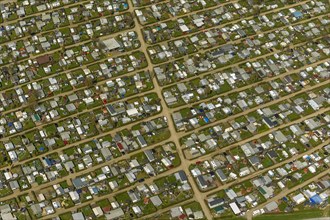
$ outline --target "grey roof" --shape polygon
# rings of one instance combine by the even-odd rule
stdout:
[[[207,185],[206,181],[205,180],[203,175],[199,175],[198,177],[197,175],[197,180],[201,187],[206,187]]]
[[[0,212],[3,213],[7,213],[11,212],[11,208],[9,204],[5,204],[5,205],[0,206]]]
[[[239,196],[241,197],[236,197],[235,199],[237,203],[244,203],[246,200],[244,196]]]
[[[156,206],[156,207],[161,205],[162,203],[162,202],[158,195],[151,197],[150,199],[154,206]]]
[[[260,163],[260,160],[257,156],[253,156],[249,158],[249,160],[252,165],[256,165]]]
[[[287,142],[288,140],[286,136],[280,131],[276,131],[274,135],[276,140],[281,143],[283,142]]]
[[[106,159],[112,156],[111,151],[110,152],[109,148],[101,148],[101,152],[104,158]]]
[[[265,207],[268,211],[273,211],[277,209],[278,207],[277,203],[274,201],[272,202],[267,204]]]
[[[155,159],[155,158],[152,151],[151,150],[148,150],[144,151],[144,153],[149,161],[150,162],[154,161]]]
[[[42,210],[39,204],[34,204],[30,206],[30,207],[35,215],[39,214],[43,211]]]
[[[120,48],[120,44],[113,38],[109,38],[111,39],[108,39],[101,42],[106,46],[106,49],[110,50],[114,50]]]
[[[142,135],[138,135],[137,138],[138,141],[141,146],[142,147],[147,146],[147,142],[145,140]]]
[[[83,212],[79,212],[72,214],[72,216],[73,220],[84,220],[85,218],[83,214],[81,213]]]
[[[221,181],[226,181],[227,179],[227,177],[221,169],[218,169],[215,171],[218,176],[219,177]]]
[[[88,182],[84,180],[83,180],[80,178],[76,178],[72,180],[72,182],[75,187],[75,188],[79,189],[84,187],[88,185]]]
[[[187,181],[187,177],[184,171],[182,170],[181,170],[176,173],[175,174],[176,179],[181,181],[182,182]]]
[[[224,199],[222,198],[209,198],[208,201],[208,206],[211,208],[221,205],[224,203]]]

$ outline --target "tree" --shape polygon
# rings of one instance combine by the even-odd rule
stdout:
[[[94,80],[90,77],[86,77],[84,83],[87,88],[89,88],[93,86],[94,82]]]
[[[257,17],[259,16],[261,11],[259,6],[254,6],[253,9],[254,16]]]
[[[212,91],[209,86],[206,86],[204,90],[206,96],[207,95],[208,95],[212,93]]]
[[[35,109],[36,106],[38,101],[38,91],[36,90],[30,90],[28,101],[28,106],[33,109]]]

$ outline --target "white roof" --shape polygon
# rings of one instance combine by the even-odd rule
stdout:
[[[238,213],[242,213],[241,212],[236,203],[234,202],[229,204],[231,208],[235,215],[240,214]]]
[[[189,29],[186,25],[181,25],[179,26],[182,32],[186,32],[190,30]]]
[[[107,48],[109,50],[111,50],[116,49],[120,47],[120,44],[113,38],[109,38],[111,39],[104,40],[103,43]]]
[[[292,198],[297,204],[299,204],[305,201],[306,199],[303,195],[303,193],[302,195],[301,193],[297,195]]]
[[[102,209],[98,206],[98,207],[93,208],[93,211],[96,216],[99,216],[103,214],[103,213]]]
[[[108,213],[110,214],[106,214],[106,218],[109,220],[118,218],[124,215],[124,213],[122,209],[120,208],[112,210]]]
[[[130,116],[137,115],[139,113],[137,109],[135,108],[131,108],[133,109],[129,109],[126,111],[129,117]]]

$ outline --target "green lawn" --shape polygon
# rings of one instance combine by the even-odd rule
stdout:
[[[12,193],[12,190],[9,188],[4,188],[0,190],[0,197],[3,197],[8,195]]]
[[[63,214],[62,214],[59,216],[61,220],[71,220],[72,218],[72,213],[71,212],[67,212]]]
[[[202,211],[201,205],[197,202],[194,202],[184,205],[183,209],[184,207],[184,209],[189,208],[191,208],[193,212],[194,210],[194,212],[197,211]]]
[[[246,219],[242,217],[230,216],[225,216],[217,218],[214,219],[221,220],[244,220]]]
[[[252,219],[259,220],[276,220],[280,219],[291,220],[299,220],[303,219],[314,218],[330,216],[330,215],[329,211],[326,216],[323,215],[323,211],[322,210],[314,209],[313,210],[309,210],[297,212],[290,213],[276,214],[271,214],[258,216]]]

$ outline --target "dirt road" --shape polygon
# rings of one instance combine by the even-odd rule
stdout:
[[[315,182],[319,180],[324,176],[328,174],[330,174],[330,170],[326,170],[318,174],[298,185],[290,189],[287,189],[283,190],[278,194],[265,202],[246,212],[246,216],[247,220],[252,220],[252,216],[253,211],[257,210],[262,208],[267,204],[274,201],[276,202],[285,196],[295,191],[300,189],[305,186],[313,182]]]
[[[132,155],[147,149],[151,149],[156,146],[164,144],[168,142],[174,142],[177,147],[177,152],[179,155],[181,162],[179,166],[156,176],[146,179],[143,184],[150,184],[156,179],[167,176],[172,173],[182,170],[186,173],[193,192],[193,198],[187,200],[178,204],[174,204],[166,208],[146,216],[142,218],[152,217],[170,210],[174,206],[183,205],[193,201],[198,202],[201,206],[206,218],[212,220],[213,216],[205,201],[208,196],[220,190],[242,182],[257,176],[270,169],[274,169],[300,157],[307,153],[311,153],[322,148],[325,144],[329,144],[329,139],[321,144],[305,152],[287,159],[264,170],[259,170],[248,176],[239,179],[231,183],[225,184],[217,188],[207,192],[201,192],[190,173],[189,166],[195,163],[199,160],[203,161],[210,158],[219,153],[237,146],[244,143],[261,137],[274,131],[305,120],[306,118],[315,116],[319,114],[330,110],[330,108],[324,108],[307,116],[298,119],[289,123],[281,125],[277,127],[258,134],[253,137],[247,139],[217,150],[211,154],[202,156],[192,160],[187,160],[184,155],[179,140],[184,136],[232,119],[249,113],[257,109],[269,106],[293,97],[298,94],[309,91],[316,88],[327,84],[327,82],[323,82],[314,86],[308,86],[299,91],[269,102],[222,120],[211,123],[206,126],[198,128],[194,131],[186,132],[177,132],[171,116],[172,113],[183,107],[171,108],[167,107],[162,95],[162,91],[163,87],[159,85],[155,77],[153,77],[154,89],[136,95],[144,95],[155,91],[160,99],[163,109],[161,113],[142,120],[143,121],[148,121],[164,115],[168,120],[168,127],[172,136],[168,139],[139,150],[105,162],[89,168],[83,171],[71,174],[63,178],[37,186],[33,187],[33,191],[37,192],[43,189],[59,183],[63,181],[71,182],[71,179],[83,175],[107,165],[111,165],[123,159],[129,159]],[[136,16],[134,16],[135,26],[133,30],[138,34],[138,38],[141,43],[141,48],[137,49],[146,55],[146,61],[149,65],[142,70],[149,70],[151,74],[155,65],[151,61],[147,51],[148,44],[144,40],[141,31],[143,27],[137,20]],[[62,153],[62,151],[69,148],[94,139],[113,134],[124,129],[129,129],[142,121],[139,121],[89,138],[66,145],[65,147],[53,150],[51,153]],[[266,78],[259,82],[239,88],[235,89],[229,92],[241,91],[262,82],[266,82],[306,69],[307,65],[299,69],[290,71],[283,74],[270,78]],[[116,195],[134,188],[142,183],[136,183],[128,187],[110,193],[110,194],[97,197],[95,196],[91,202],[94,203],[105,198],[112,198]],[[42,217],[41,219],[50,219],[70,211],[75,211],[80,208],[87,205],[87,203],[83,203],[67,209],[58,209],[55,214]],[[218,69],[209,71],[198,76],[183,80],[183,82],[199,77],[218,72],[226,68],[238,65],[247,61],[243,61]],[[1,198],[2,201],[23,195],[27,192],[16,191],[12,194]],[[285,190],[271,199],[274,201],[296,189],[294,188],[289,190]],[[307,181],[303,184],[307,184],[326,174],[329,171],[325,171]],[[262,204],[247,212],[247,218],[251,219],[253,210],[263,207],[266,204]],[[15,165],[21,165],[28,161],[36,159],[40,159],[45,155],[40,155],[25,161],[15,163]],[[274,12],[302,4],[308,1],[301,1],[301,2],[279,9],[274,10]],[[257,60],[277,53],[278,51],[272,52],[250,60]],[[131,1],[128,0],[129,6],[129,12],[134,14],[134,8]],[[218,26],[221,27],[244,19],[243,18]],[[308,65],[314,67],[325,61],[324,60]],[[21,107],[4,112],[7,114],[13,112],[23,107]],[[294,45],[298,47],[307,43],[305,42]],[[60,95],[66,95],[78,90],[74,90]],[[215,98],[215,97],[199,101],[204,102]],[[74,69],[61,72],[64,73],[74,71]],[[51,99],[55,97],[51,97],[41,100],[43,101]],[[105,36],[107,38],[120,32]],[[54,123],[65,118],[61,118],[52,122]],[[94,109],[84,110],[84,112],[88,112]],[[97,84],[104,83],[104,79]],[[228,92],[217,96],[229,94]],[[87,42],[81,42],[80,46]],[[133,75],[136,71],[133,72],[128,75]],[[128,96],[125,100],[132,98]],[[103,61],[109,58],[106,58],[99,61]],[[48,76],[41,79],[45,79],[51,76]],[[171,40],[178,39],[173,37]],[[210,50],[204,50],[205,53]],[[82,113],[76,113],[75,116]],[[264,14],[270,13],[266,11]],[[13,87],[16,88],[23,85]],[[173,82],[172,85],[178,82]],[[73,118],[73,115],[68,116]],[[306,22],[307,20],[301,21]]]

